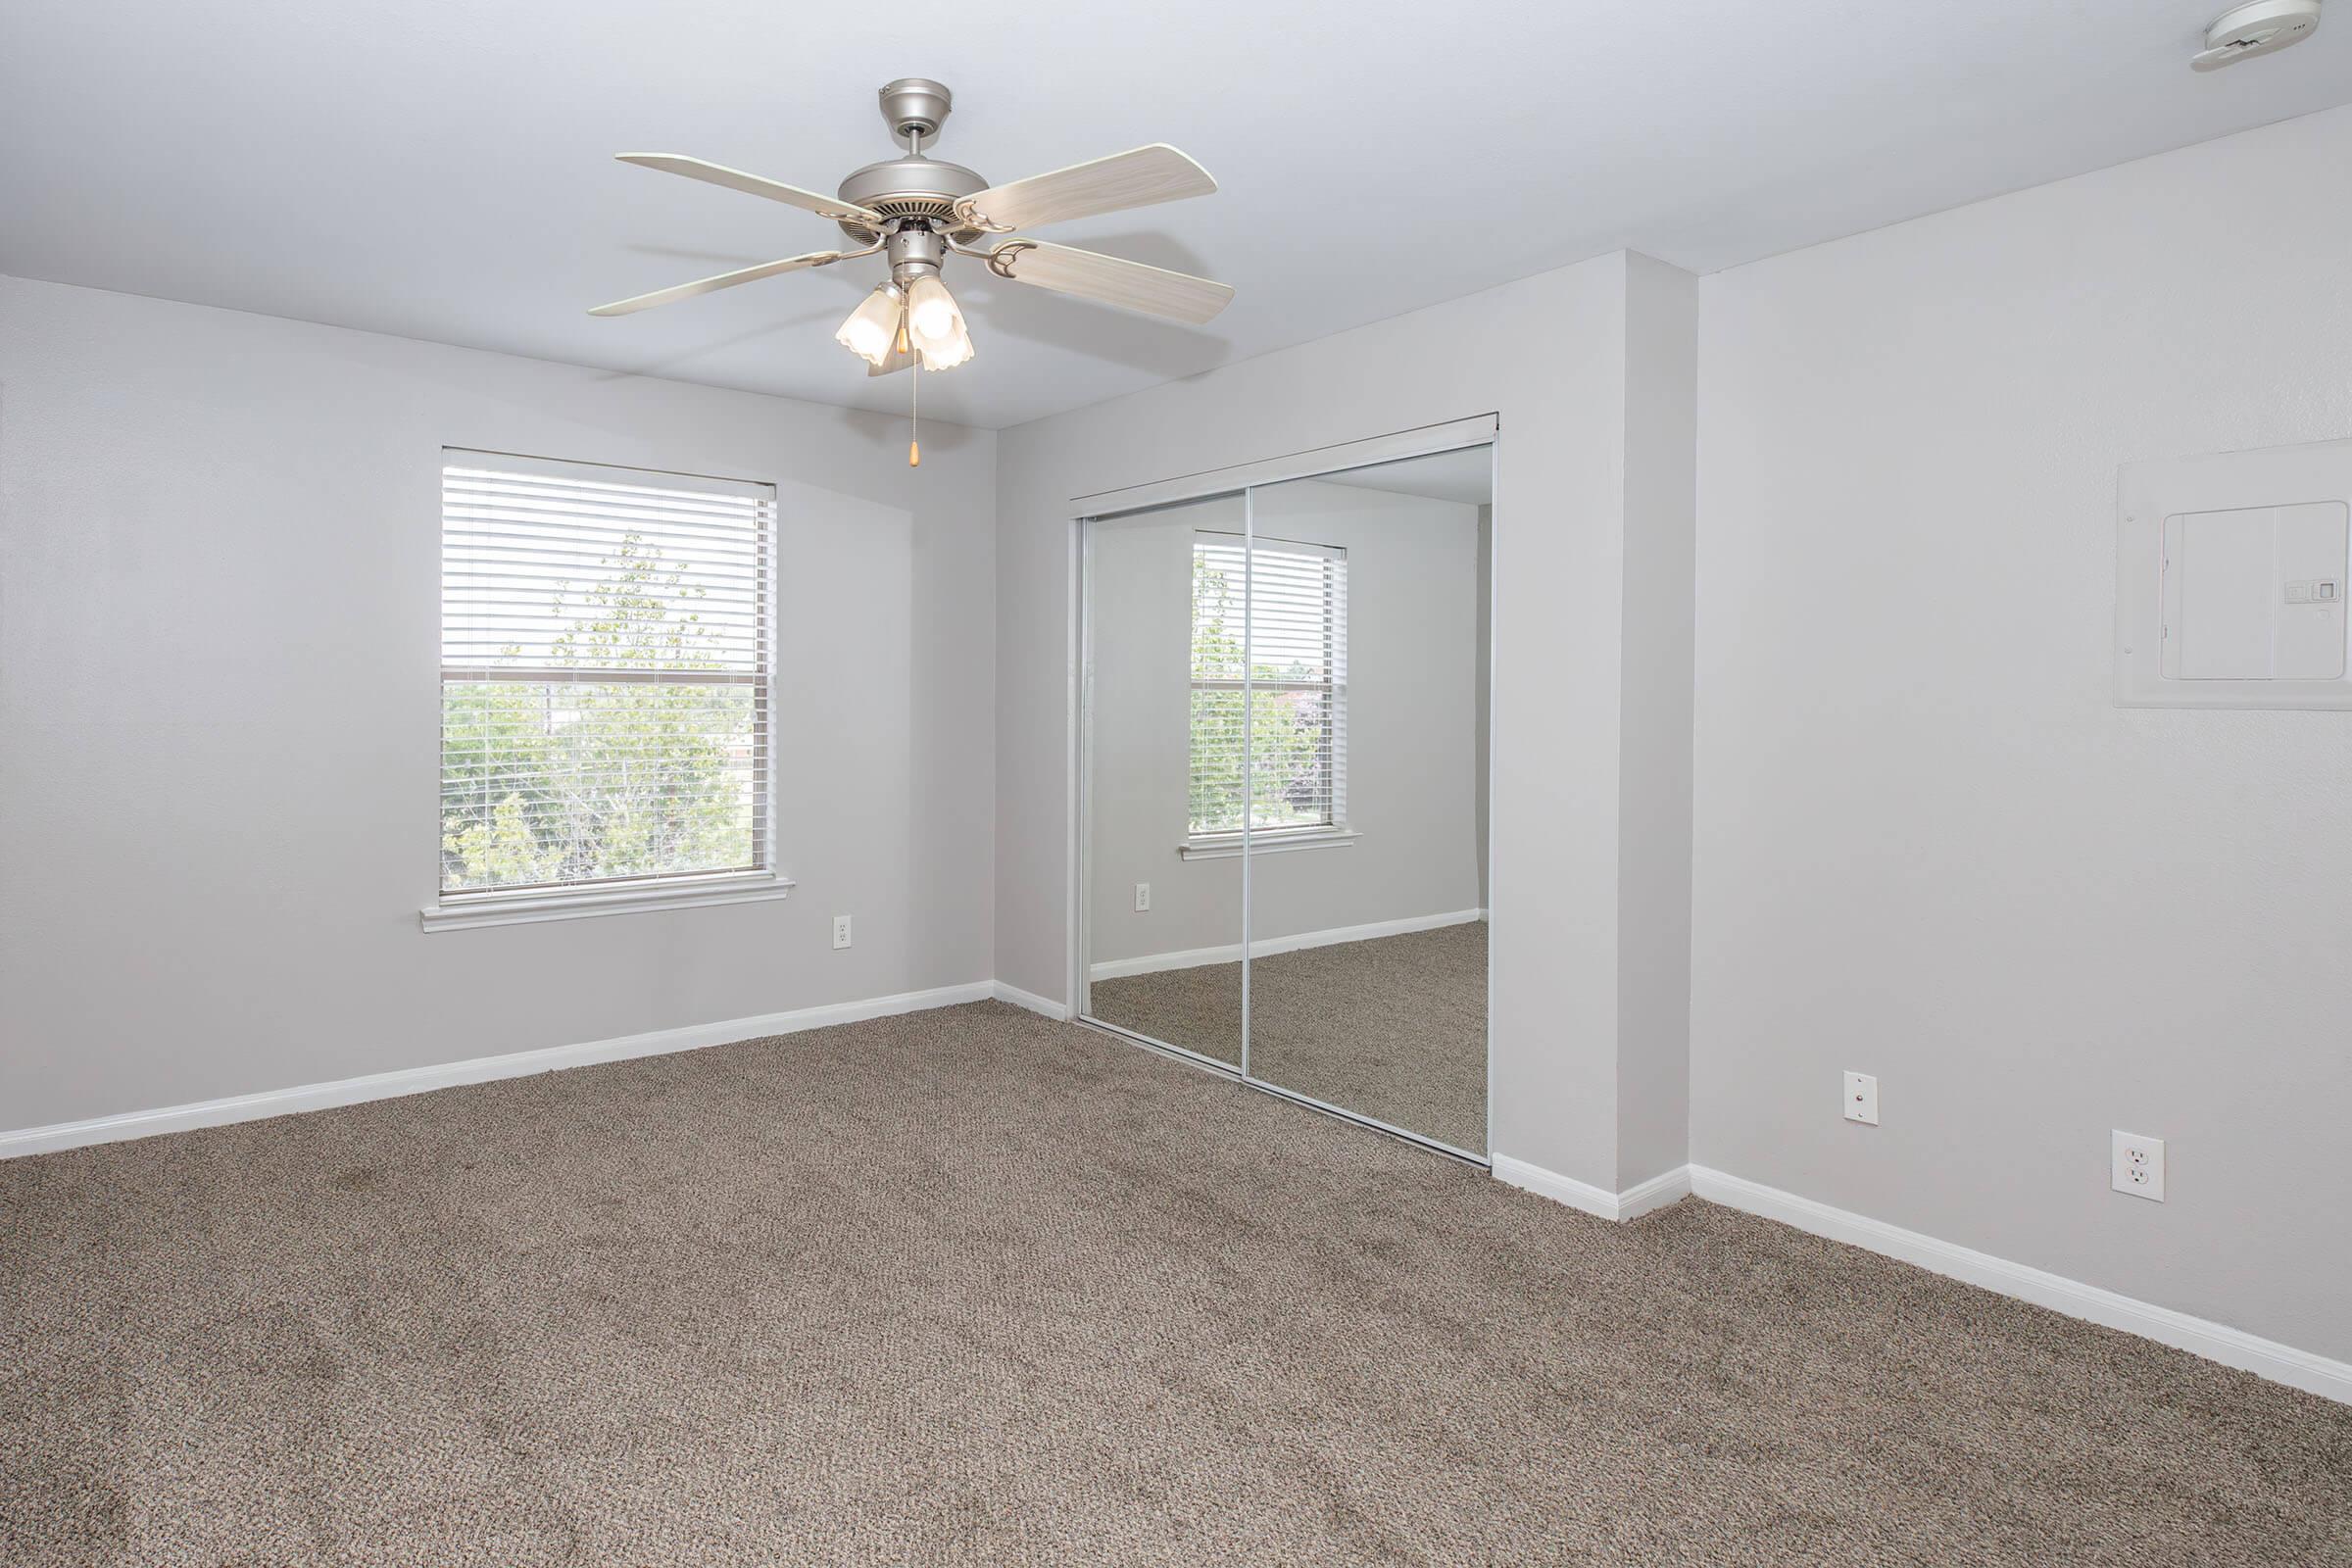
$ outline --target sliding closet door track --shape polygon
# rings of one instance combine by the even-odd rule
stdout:
[[[1197,1067],[1244,1087],[1403,1141],[1455,1161],[1482,1169],[1491,1169],[1491,1157],[1451,1146],[1411,1131],[1244,1074],[1232,1064],[1081,1014],[1078,1024],[1152,1053]]]

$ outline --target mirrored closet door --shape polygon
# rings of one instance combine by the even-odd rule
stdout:
[[[1095,1021],[1240,1071],[1243,1059],[1244,862],[1238,838],[1220,855],[1196,854],[1192,835],[1209,802],[1239,794],[1242,734],[1239,599],[1243,583],[1200,579],[1196,541],[1204,536],[1239,537],[1245,526],[1246,497],[1233,496],[1088,522],[1084,565],[1088,591],[1086,715],[1084,1011]]]
[[[1251,822],[1248,904],[1250,1073],[1267,1084],[1457,1151],[1486,1153],[1487,1018],[1485,855],[1486,614],[1491,448],[1478,448],[1251,490]]]
[[[1492,532],[1492,448],[1481,445],[1088,521],[1085,551],[1087,666],[1083,705],[1084,1014],[1092,1020],[1237,1073],[1250,1083],[1483,1160],[1487,1114],[1487,760]]]

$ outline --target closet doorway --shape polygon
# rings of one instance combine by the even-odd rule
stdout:
[[[1278,1094],[1484,1165],[1488,1148],[1488,763],[1494,451],[1491,423],[1478,442],[1094,514],[1081,519],[1082,647],[1077,986],[1082,1020]]]

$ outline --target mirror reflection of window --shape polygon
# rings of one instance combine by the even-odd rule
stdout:
[[[1341,829],[1346,826],[1347,554],[1342,547],[1262,538],[1251,548],[1237,535],[1202,532],[1195,536],[1192,572],[1191,704],[1188,839],[1196,847],[1239,839],[1247,802],[1254,830],[1262,834]],[[1246,725],[1244,668],[1249,676]],[[1245,781],[1245,739],[1250,761]]]

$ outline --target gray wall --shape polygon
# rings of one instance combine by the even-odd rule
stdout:
[[[1341,546],[1348,554],[1348,693],[1346,760],[1348,825],[1363,835],[1347,846],[1260,856],[1252,869],[1256,940],[1479,907],[1476,779],[1479,771],[1478,510],[1473,506],[1317,482],[1260,487],[1254,503],[1259,536]],[[1096,719],[1092,822],[1093,962],[1237,945],[1242,938],[1239,859],[1181,858],[1188,811],[1189,655],[1193,538],[1199,529],[1241,533],[1243,506],[1238,496],[1099,523],[1094,544]],[[1136,882],[1152,883],[1152,910],[1133,909]]]
[[[1621,1162],[1619,1082],[1620,928],[1626,917],[1687,931],[1688,886],[1619,906],[1620,798],[1650,786],[1647,751],[1624,767],[1619,733],[1627,673],[1620,652],[1628,530],[1689,526],[1669,514],[1650,517],[1627,484],[1628,361],[1682,333],[1648,293],[1629,312],[1629,258],[1603,258],[1002,433],[999,450],[998,977],[1050,999],[1067,997],[1075,667],[1072,497],[1494,412],[1500,421],[1494,516],[1494,637],[1492,830],[1493,1149],[1611,1191],[1677,1163],[1682,1142],[1651,1138],[1650,1125],[1682,1126],[1685,1104],[1646,1107]],[[1690,696],[1645,662],[1635,671],[1646,701],[1670,706],[1688,725]],[[1638,1049],[1684,1055],[1688,1042],[1645,1032]],[[1670,443],[1644,439],[1638,449],[1654,462]]]
[[[1623,563],[1621,819],[1617,920],[1620,933],[1618,1065],[1620,1112],[1617,1190],[1689,1160],[1690,1028],[1693,658],[1698,352],[1697,279],[1638,254],[1627,258],[1628,355],[1626,365],[1625,481],[1627,516]]]
[[[2335,1357],[2352,1356],[2352,1219],[2343,1161],[2352,1145],[2352,713],[2121,710],[2110,704],[2117,466],[2137,460],[2341,437],[2352,429],[2351,110],[2338,110],[1729,271],[1703,282],[1692,1153],[1707,1165]],[[2160,1206],[2107,1190],[2111,1128],[2168,1139],[2169,1200]],[[1880,1075],[1884,1124],[1869,1130],[1839,1120],[1838,1073],[1847,1067]]]
[[[0,1130],[989,978],[992,964],[993,437],[927,424],[921,469],[906,468],[904,424],[880,416],[57,285],[0,280]],[[416,917],[437,887],[438,463],[444,444],[774,480],[779,491],[783,658],[778,701],[782,867],[802,885],[788,901],[422,935]],[[857,947],[832,953],[826,924],[834,911],[856,914]]]

